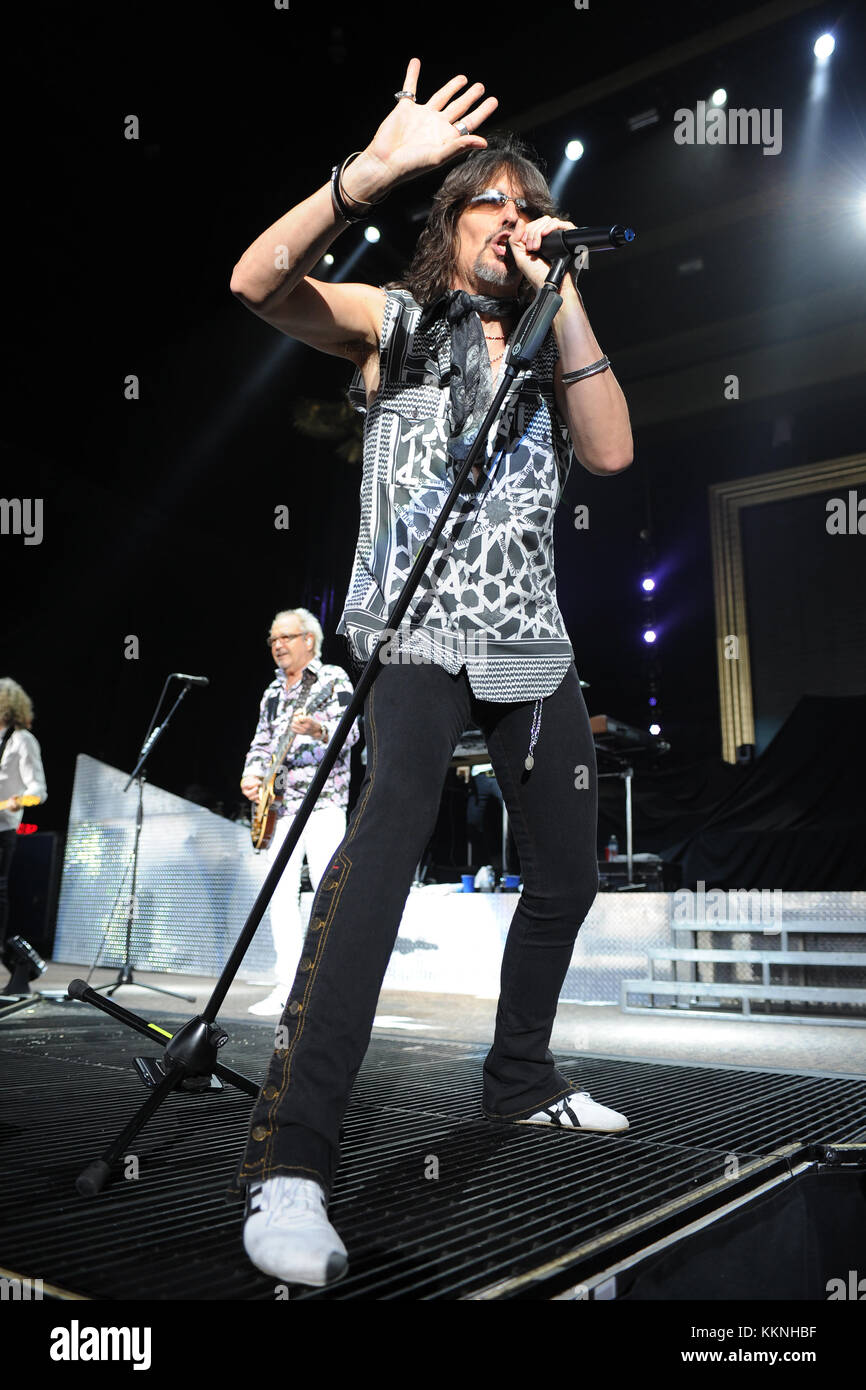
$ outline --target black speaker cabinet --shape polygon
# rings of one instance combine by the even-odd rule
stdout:
[[[39,831],[29,835],[18,835],[9,878],[9,922],[7,936],[19,935],[29,942],[44,959],[50,959],[53,946],[55,920],[61,863],[59,837],[56,832]]]

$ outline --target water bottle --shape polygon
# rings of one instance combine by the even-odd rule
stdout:
[[[476,891],[491,892],[495,889],[495,877],[492,866],[488,865],[480,868],[475,877],[475,887]]]
[[[611,861],[615,859],[619,852],[618,841],[617,837],[614,833],[609,840],[606,849],[605,857],[607,861]]]

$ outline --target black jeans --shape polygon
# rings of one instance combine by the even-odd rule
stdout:
[[[366,775],[344,839],[319,885],[296,978],[276,1035],[276,1048],[252,1116],[247,1149],[238,1176],[239,1183],[280,1175],[314,1178],[329,1192],[337,1165],[342,1117],[370,1038],[377,1002],[417,862],[432,833],[449,759],[462,731],[474,722],[482,729],[513,825],[524,881],[504,950],[494,1042],[484,1065],[482,1107],[489,1116],[523,1117],[574,1089],[556,1070],[548,1046],[560,990],[570,963],[576,934],[598,891],[596,847],[597,791],[594,745],[578,678],[573,665],[553,695],[545,698],[532,771],[525,769],[535,702],[503,704],[475,700],[463,670],[454,677],[437,665],[387,664],[378,676],[364,704],[368,755]]]

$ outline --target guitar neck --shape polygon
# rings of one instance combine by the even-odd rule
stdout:
[[[283,736],[272,759],[257,802],[252,811],[251,832],[254,848],[258,850],[269,847],[273,831],[270,822],[275,802],[283,798],[275,793],[275,780],[297,736],[296,732],[290,728]],[[308,714],[328,703],[331,694],[324,692],[315,700],[309,698],[311,686],[308,684],[303,710],[296,710],[295,714],[301,713]]]
[[[0,802],[0,810],[15,809],[13,802],[17,801],[17,808],[29,807],[40,804],[41,798],[34,795],[23,795],[16,798],[8,798]]]
[[[280,742],[272,758],[270,767],[265,780],[265,786],[269,785],[282,765],[298,736],[290,727]],[[309,699],[309,687],[305,695],[303,709],[296,710],[293,719],[298,714],[307,715],[328,701],[326,697],[321,695],[317,701]]]

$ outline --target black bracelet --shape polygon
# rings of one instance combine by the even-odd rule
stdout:
[[[374,204],[367,202],[360,202],[346,195],[342,187],[342,175],[347,165],[362,152],[358,151],[350,155],[340,164],[333,167],[331,177],[331,195],[335,210],[345,221],[351,224],[364,220],[369,217]],[[347,206],[346,197],[352,202],[359,211],[351,209]]]
[[[604,356],[596,362],[585,367],[568,373],[564,373],[561,379],[564,386],[598,373],[610,367],[610,362],[607,356]]]

